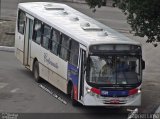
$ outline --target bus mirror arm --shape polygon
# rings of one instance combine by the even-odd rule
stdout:
[[[141,66],[143,71],[145,68],[145,61],[142,59]]]

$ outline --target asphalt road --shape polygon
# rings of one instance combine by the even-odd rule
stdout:
[[[0,52],[0,84],[0,100],[0,112],[29,112],[52,113],[89,113],[102,112],[106,113],[106,118],[112,117],[113,118],[126,118],[127,114],[126,114],[124,109],[114,109],[86,107],[72,107],[71,103],[68,97],[52,86],[44,82],[43,84],[50,88],[54,92],[64,99],[67,103],[67,106],[47,93],[42,89],[34,82],[32,74],[21,65],[15,58],[13,53],[4,52]],[[142,96],[142,106],[138,111],[145,113],[153,113],[160,103],[160,92],[159,94],[160,88],[160,60],[159,62],[160,56],[160,45],[156,48],[151,44],[146,44],[145,41],[146,38],[141,38],[133,36],[133,34],[129,34],[129,26],[126,22],[125,17],[121,12],[121,11],[116,8],[106,7],[102,7],[101,9],[97,9],[97,13],[93,13],[86,5],[67,3],[69,5],[95,19],[118,31],[131,38],[142,43],[143,51],[143,57],[146,62],[146,68],[143,75]],[[2,0],[2,18],[14,19],[16,15],[16,11],[18,0]],[[30,1],[28,0],[22,0],[20,2]],[[33,1],[39,1],[35,0]],[[34,0],[29,0],[32,1]],[[44,0],[47,1],[49,0]]]

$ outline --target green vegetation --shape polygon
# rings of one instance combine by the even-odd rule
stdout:
[[[135,32],[133,33],[137,36],[143,37],[147,37],[148,38],[146,42],[149,43],[154,43],[152,44],[156,47],[158,42],[160,42],[160,1],[158,0],[114,0],[115,2],[114,6],[116,6],[121,9],[124,14],[127,15],[127,23],[131,25],[132,31],[130,32]],[[86,0],[86,1],[90,7],[91,8],[93,9],[93,12],[95,12],[97,7],[100,8],[102,5],[104,0]]]

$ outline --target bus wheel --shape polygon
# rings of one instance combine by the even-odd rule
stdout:
[[[39,83],[41,80],[40,76],[39,75],[39,65],[38,61],[35,61],[33,68],[33,72],[35,81]]]
[[[71,95],[71,99],[73,107],[74,106],[78,106],[78,102],[74,99],[74,87],[72,85]]]

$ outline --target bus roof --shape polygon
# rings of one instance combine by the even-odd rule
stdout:
[[[47,2],[30,2],[26,3],[20,3],[18,6],[18,7],[26,12],[32,16],[33,16],[45,23],[60,31],[65,34],[84,45],[87,46],[94,44],[127,44],[140,45],[140,43],[130,39],[127,37],[110,28],[95,20],[76,10],[64,4],[59,3]]]

